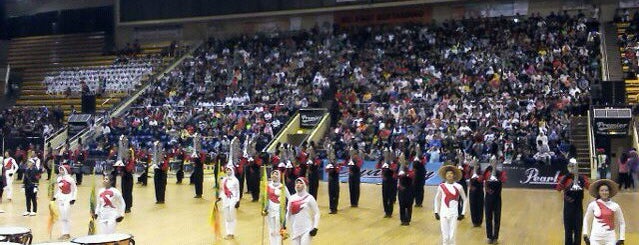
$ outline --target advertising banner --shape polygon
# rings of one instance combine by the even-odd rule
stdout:
[[[300,128],[313,128],[317,126],[320,122],[323,116],[324,116],[325,110],[323,109],[301,109],[299,110],[300,116]]]

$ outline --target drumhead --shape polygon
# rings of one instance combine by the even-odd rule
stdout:
[[[23,245],[19,243],[7,242],[0,242],[0,245]]]
[[[29,228],[21,227],[16,227],[9,226],[5,227],[0,227],[0,235],[12,235],[29,233],[30,231],[30,229]]]
[[[110,242],[114,242],[125,241],[133,238],[133,236],[129,234],[115,233],[117,234],[105,234],[95,235],[80,237],[76,238],[71,241],[72,243],[81,244],[98,244]]]
[[[76,245],[75,243],[67,242],[52,242],[48,243],[38,243],[35,245]]]

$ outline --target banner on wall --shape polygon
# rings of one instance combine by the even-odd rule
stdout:
[[[635,8],[639,7],[639,0],[619,0],[619,8]]]
[[[507,179],[504,185],[505,187],[522,188],[527,188],[550,189],[554,188],[561,172],[560,170],[550,166],[517,166],[510,165],[502,167],[506,173]]]
[[[300,128],[313,128],[317,126],[319,124],[323,117],[326,111],[325,109],[301,109],[299,110],[300,116]]]
[[[377,161],[364,161],[362,165],[361,172],[361,182],[363,183],[382,184],[381,169],[377,169],[376,165]],[[437,171],[441,166],[441,163],[434,164],[426,164],[425,185],[435,186],[442,183],[442,179],[438,176]],[[348,166],[343,166],[340,171],[340,182],[348,182]],[[327,174],[324,170],[323,175],[323,181],[329,180]],[[323,166],[326,166],[326,162],[325,162]]]
[[[627,118],[594,118],[594,130],[597,135],[627,135],[630,127],[631,119]]]

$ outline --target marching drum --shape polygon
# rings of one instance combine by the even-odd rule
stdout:
[[[93,235],[75,238],[71,242],[75,244],[96,245],[130,245],[128,244],[136,245],[132,235],[128,234],[117,233],[115,234],[109,234]]]
[[[2,236],[6,237],[5,241],[9,242],[13,242],[21,244],[31,244],[33,239],[30,228],[20,227],[11,227],[7,226],[9,227],[0,227],[0,236]]]
[[[76,245],[75,243],[67,242],[51,242],[49,243],[39,243],[35,245]]]
[[[0,245],[21,245],[20,243],[8,242],[0,242]]]

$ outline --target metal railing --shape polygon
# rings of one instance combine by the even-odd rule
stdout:
[[[605,35],[606,31],[604,22],[600,22],[600,38],[601,42],[599,47],[602,55],[600,61],[602,65],[601,66],[601,77],[602,81],[608,81],[610,80],[609,71],[609,66],[607,58],[607,45]]]
[[[595,146],[594,133],[591,122],[592,118],[591,113],[592,110],[588,110],[587,117],[587,125],[588,129],[587,132],[589,144],[590,173],[590,177],[591,179],[595,179],[596,178],[597,168],[596,163]]]

